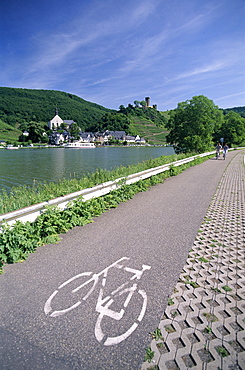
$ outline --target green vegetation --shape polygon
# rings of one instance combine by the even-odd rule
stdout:
[[[226,114],[232,111],[239,114],[240,116],[245,118],[245,106],[241,106],[243,107],[236,107],[223,109],[223,113]]]
[[[150,333],[151,337],[155,340],[157,341],[159,340],[163,340],[162,334],[160,329],[158,328],[156,329],[155,330],[155,331]]]
[[[115,208],[120,202],[124,202],[132,198],[136,193],[147,190],[150,187],[161,182],[170,175],[167,171],[160,174],[130,185],[123,185],[118,189],[111,192],[107,195],[84,202],[81,198],[69,203],[66,209],[62,210],[56,207],[49,207],[33,222],[29,222],[23,223],[19,221],[10,226],[7,224],[3,224],[0,235],[0,268],[5,263],[10,263],[19,262],[25,260],[29,254],[34,252],[38,246],[49,243],[53,243],[59,240],[58,234],[63,233],[76,226],[81,226],[93,221],[93,218],[98,216],[103,212],[111,208]],[[178,167],[178,171],[180,172],[187,168],[205,160],[203,157],[196,160]],[[103,177],[108,177],[109,172],[104,171],[94,174],[93,181],[100,183]],[[159,159],[143,162],[142,167],[152,167],[153,162],[157,163],[162,157]],[[9,199],[14,199],[13,193]],[[88,185],[90,180],[86,179]],[[134,166],[130,166],[131,171]],[[46,200],[48,198],[46,193]],[[7,198],[4,200],[7,202]]]
[[[130,135],[138,135],[143,138],[149,143],[155,145],[162,145],[166,143],[166,135],[167,133],[165,125],[167,121],[167,115],[162,113],[151,107],[146,108],[144,101],[140,102],[136,101],[134,107],[131,103],[125,108],[122,104],[119,108],[119,111],[105,114],[102,118],[91,127],[91,131],[95,132],[100,131],[109,130],[124,131]]]
[[[190,284],[194,289],[199,287],[199,286],[196,282],[187,280],[185,282],[186,285]]]
[[[170,305],[174,305],[174,300],[172,298],[168,298],[168,303],[167,303],[170,307]]]
[[[17,221],[12,227],[7,224],[3,224],[0,236],[0,267],[5,263],[10,263],[19,262],[25,260],[29,254],[34,252],[37,247],[44,244],[57,242],[59,238],[58,234],[63,233],[76,226],[82,226],[93,221],[93,218],[98,216],[103,212],[111,208],[115,208],[120,202],[124,202],[132,198],[137,192],[144,191],[154,184],[163,180],[164,174],[161,176],[158,175],[158,179],[150,179],[138,182],[129,186],[125,185],[105,196],[84,202],[79,198],[69,204],[66,209],[62,211],[57,207],[50,206],[33,222],[28,222],[24,223]]]
[[[129,126],[130,122],[127,116],[121,114],[117,112],[113,112],[115,113],[107,113],[101,117],[98,121],[93,124],[90,128],[92,132],[102,132],[106,130],[113,131],[124,131],[127,133],[129,129]]]
[[[210,334],[212,333],[212,328],[209,326],[207,326],[204,330],[205,333]]]
[[[186,152],[193,151],[199,153],[213,149],[215,141],[219,141],[221,136],[230,147],[234,144],[237,145],[241,144],[245,139],[245,119],[241,117],[238,113],[230,112],[225,115],[222,112],[213,102],[213,101],[202,95],[199,96],[195,96],[190,100],[178,104],[177,108],[171,112],[171,117],[167,124],[170,131],[167,137],[167,141],[175,146],[178,152]]]
[[[222,121],[222,113],[217,106],[215,106],[213,102],[204,96],[196,96],[189,100],[178,104],[178,107],[175,109],[169,122],[170,132],[167,139],[169,143],[176,145],[180,151],[186,152],[191,151],[199,152],[199,153],[207,151],[213,148],[213,134],[220,128]]]
[[[144,361],[148,361],[150,363],[152,360],[154,356],[154,350],[153,352],[149,346],[147,349],[146,347],[146,353],[144,357]]]
[[[225,114],[220,128],[215,135],[216,141],[219,141],[219,138],[224,137],[226,142],[228,143],[232,143],[238,145],[240,145],[245,139],[245,118],[242,117],[237,113],[233,111],[230,111],[226,114]]]
[[[233,291],[231,290],[233,289],[228,286],[226,285],[221,288],[227,292]]]
[[[168,132],[166,125],[169,118],[167,113],[160,112],[155,108],[145,106],[145,101],[140,102],[135,100],[134,105],[130,104],[125,108],[122,104],[119,108],[119,113],[124,115],[130,120],[129,129],[128,133],[134,135],[138,135],[146,140],[149,144],[154,145],[159,145],[166,144],[166,136]]]
[[[199,260],[200,262],[204,262],[205,263],[209,262],[209,260],[203,257],[200,257]]]
[[[50,90],[40,90],[0,87],[0,118],[4,122],[14,127],[27,122],[43,122],[47,124],[55,115],[55,108],[58,107],[61,116],[63,120],[73,120],[78,123],[81,128],[82,129],[86,130],[103,115],[107,112],[114,112],[111,110],[103,107],[97,104],[86,101],[83,99],[71,94],[63,92]]]
[[[229,353],[224,347],[220,346],[214,348],[216,349],[216,350],[221,357],[225,357],[229,355]]]
[[[130,128],[130,132],[133,134],[138,134],[139,136],[144,138],[149,144],[154,145],[159,145],[166,144],[166,137],[169,132],[165,126],[159,127],[157,126],[151,121],[144,119],[139,120],[136,116],[131,118]]]
[[[0,140],[5,140],[7,143],[8,141],[11,142],[18,141],[18,137],[20,136],[22,132],[19,130],[8,124],[7,124],[0,119]]]

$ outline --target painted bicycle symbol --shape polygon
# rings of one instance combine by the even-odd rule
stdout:
[[[108,346],[118,344],[130,336],[134,332],[145,315],[147,304],[147,296],[144,290],[138,288],[138,282],[142,277],[144,271],[151,269],[151,266],[145,265],[143,263],[141,271],[127,266],[126,263],[131,258],[123,257],[122,258],[113,263],[100,272],[99,273],[85,272],[79,274],[66,281],[57,288],[51,295],[46,302],[44,308],[45,314],[51,317],[56,317],[64,315],[75,309],[87,300],[92,293],[99,282],[101,283],[95,309],[99,314],[95,326],[95,337],[100,342],[104,341],[104,345]],[[129,329],[119,335],[106,337],[102,327],[102,320],[108,317],[117,321],[122,319],[131,300],[135,294],[138,294],[137,300],[141,302],[138,316]],[[79,292],[79,300],[76,299],[65,308],[56,310],[51,307],[55,305],[55,300],[63,289],[68,288],[82,278],[92,276],[80,285],[76,286],[72,289],[72,295],[77,297],[77,292]],[[108,277],[112,271],[112,269],[118,269],[123,272],[132,274],[132,276],[121,284],[114,290],[107,295],[105,294],[106,282]],[[112,309],[111,307],[120,297],[121,309]],[[82,288],[85,288],[85,294],[81,293]]]

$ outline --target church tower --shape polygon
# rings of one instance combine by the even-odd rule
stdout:
[[[49,121],[48,125],[49,129],[54,130],[58,128],[63,122],[63,120],[59,117],[58,112],[58,108],[56,107],[55,111],[55,115],[53,119],[50,121]]]

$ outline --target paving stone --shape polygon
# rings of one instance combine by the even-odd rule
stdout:
[[[150,346],[155,353],[152,363],[144,363],[141,369],[148,369],[152,366],[158,366],[159,370],[168,369],[190,369],[194,370],[205,369],[209,370],[216,369],[245,369],[245,238],[245,167],[243,163],[243,153],[238,153],[227,167],[222,177],[193,244],[190,248],[189,255],[170,300],[159,326],[163,335],[164,339],[160,344],[153,340]]]

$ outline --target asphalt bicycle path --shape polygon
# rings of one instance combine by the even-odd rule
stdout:
[[[103,214],[92,223],[84,226],[75,228],[64,235],[59,243],[41,247],[24,262],[6,266],[4,274],[0,276],[0,353],[1,369],[60,369],[138,369],[143,361],[145,349],[149,344],[149,333],[157,327],[180,273],[219,181],[226,167],[239,152],[235,151],[229,153],[226,161],[211,159],[186,170],[177,176],[168,179],[145,192],[137,194],[133,199]]]

